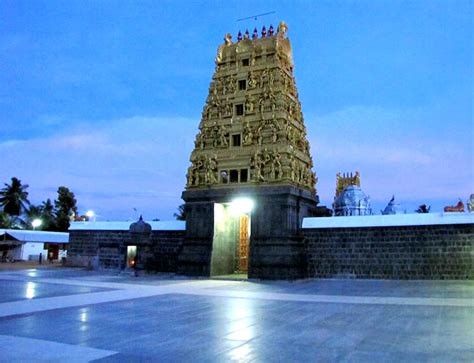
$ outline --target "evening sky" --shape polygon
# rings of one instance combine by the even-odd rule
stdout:
[[[146,218],[170,219],[181,201],[189,159],[214,68],[214,58],[225,33],[257,29],[285,20],[293,50],[294,70],[318,182],[317,188],[323,205],[331,205],[334,194],[336,172],[360,171],[363,190],[371,196],[375,212],[379,212],[393,195],[411,212],[421,203],[428,203],[436,211],[474,193],[473,139],[473,1],[107,1],[40,1],[2,0],[0,4],[0,149],[1,156],[0,180],[2,184],[16,176],[29,185],[30,199],[34,204],[55,196],[57,186],[66,185],[77,195],[80,213],[93,208],[103,221],[136,218],[134,208]],[[259,18],[236,22],[241,18],[271,11],[276,13]]]

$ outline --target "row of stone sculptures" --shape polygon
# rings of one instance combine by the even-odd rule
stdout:
[[[288,28],[285,22],[281,21],[278,27],[277,32],[278,36],[285,37],[287,32]],[[262,38],[274,36],[274,30],[273,25],[270,25],[268,32],[265,26],[262,27],[261,34]],[[250,34],[247,28],[243,35],[240,29],[237,36],[237,41],[241,41],[244,39],[250,39]],[[232,35],[229,33],[227,33],[224,38],[224,41],[226,45],[232,44]],[[255,26],[252,36],[252,40],[258,39],[258,32]]]
[[[287,179],[311,188],[315,186],[317,179],[311,168],[312,165],[308,165],[302,162],[293,155],[289,154],[285,155],[285,162],[283,162],[283,154],[276,151],[265,148],[260,151],[256,151],[250,160],[251,180],[257,182],[277,181]],[[188,171],[187,178],[187,182],[188,186],[197,186],[217,184],[220,183],[218,176],[218,163],[216,155],[201,155],[194,160]]]
[[[239,70],[249,66],[252,67],[261,65],[266,64],[270,61],[279,66],[283,70],[287,73],[291,73],[293,70],[293,66],[291,60],[283,53],[279,51],[269,53],[265,53],[265,57],[264,59],[263,54],[259,55],[255,52],[252,52],[249,59],[248,65],[243,65],[237,62],[233,61],[227,61],[220,56],[216,57],[215,61],[216,65],[216,71],[224,71],[231,70],[235,68],[239,69]]]
[[[281,91],[285,94],[290,94],[297,97],[297,90],[296,90],[294,78],[279,68],[272,69],[268,69],[249,71],[246,79],[239,79],[240,81],[245,80],[245,89],[239,89],[237,78],[232,74],[228,76],[223,76],[217,77],[212,81],[209,90],[210,97],[225,96],[235,94],[238,90],[243,91],[258,88],[264,92],[273,92],[274,90],[275,82],[278,82],[281,87]]]
[[[264,25],[261,31],[261,37],[263,38],[268,36],[270,37],[274,35],[274,30],[273,25],[269,25],[268,34],[266,28]],[[248,39],[250,38],[250,34],[248,30],[247,28],[243,35],[240,29],[237,36],[237,40],[240,41],[244,39]],[[254,30],[252,34],[252,40],[257,39],[258,37],[258,33],[257,28],[254,28]]]
[[[253,145],[274,144],[288,141],[289,144],[301,151],[309,154],[309,144],[305,136],[305,131],[299,129],[286,120],[280,122],[275,118],[266,120],[262,120],[256,125],[252,127],[248,121],[244,125],[242,133],[242,146],[248,146]],[[212,126],[202,128],[198,134],[195,142],[196,148],[203,150],[209,148],[226,148],[230,146],[229,139],[231,130],[224,125],[218,125],[216,121]]]
[[[299,102],[292,100],[287,101],[275,98],[273,94],[262,93],[257,97],[253,95],[248,95],[245,100],[245,102],[242,106],[242,114],[237,116],[243,117],[257,113],[260,114],[261,118],[265,118],[265,112],[272,112],[272,117],[276,117],[276,112],[280,113],[285,112],[288,117],[299,122],[303,122],[303,119]],[[203,123],[214,120],[219,120],[223,118],[230,118],[233,116],[232,101],[228,99],[221,101],[217,99],[211,98],[209,103],[203,108],[202,119]]]

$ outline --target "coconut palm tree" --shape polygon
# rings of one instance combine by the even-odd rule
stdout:
[[[0,228],[11,229],[14,227],[14,221],[13,221],[11,216],[2,211],[0,211]]]
[[[174,213],[174,218],[175,216],[176,220],[180,220],[182,221],[186,220],[185,204],[181,204],[178,208],[178,213]]]
[[[55,229],[56,223],[55,210],[54,206],[50,199],[49,198],[41,204],[41,211],[42,229],[48,231],[56,230]]]
[[[26,208],[30,204],[28,200],[28,192],[26,191],[29,185],[22,185],[21,181],[17,177],[12,177],[10,186],[6,182],[4,188],[0,190],[0,205],[3,206],[3,212],[11,216],[19,216]]]

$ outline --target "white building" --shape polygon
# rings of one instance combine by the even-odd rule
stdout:
[[[0,258],[2,261],[9,260],[38,260],[41,254],[43,260],[51,259],[52,260],[61,260],[62,257],[66,257],[67,249],[67,245],[69,241],[69,233],[59,232],[52,232],[25,230],[0,229]]]

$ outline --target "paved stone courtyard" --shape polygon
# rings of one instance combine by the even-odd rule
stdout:
[[[0,343],[3,347],[0,362],[85,362],[130,362],[149,361],[172,362],[333,362],[418,362],[422,361],[443,362],[474,361],[474,281],[307,280],[292,282],[233,281],[223,280],[189,279],[167,275],[135,277],[92,272],[77,269],[56,268],[0,271]]]

